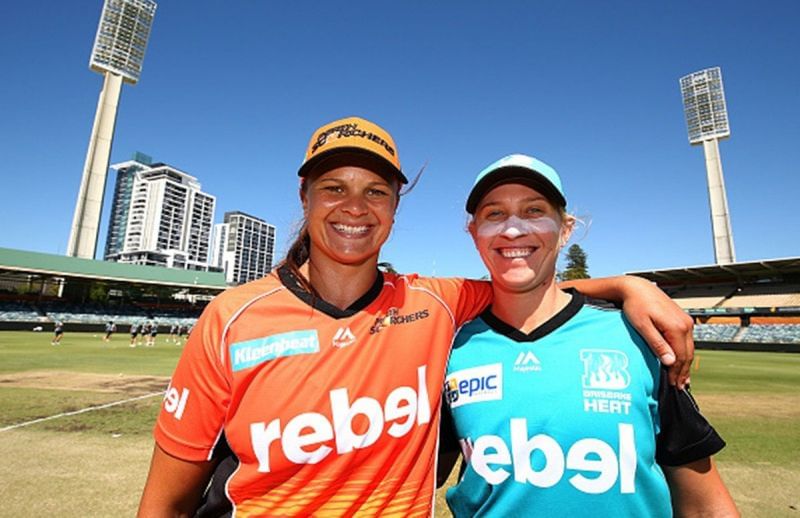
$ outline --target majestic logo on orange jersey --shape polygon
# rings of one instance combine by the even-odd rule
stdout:
[[[332,346],[339,348],[343,348],[353,344],[356,340],[355,336],[349,327],[345,326],[338,329],[334,336],[332,340]]]
[[[400,315],[398,308],[390,308],[385,315],[379,315],[370,329],[370,334],[375,334],[379,332],[383,329],[392,325],[406,324],[429,317],[430,314],[427,308],[417,312],[405,315]]]

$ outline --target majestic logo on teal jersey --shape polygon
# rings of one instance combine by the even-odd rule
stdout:
[[[513,370],[516,372],[537,372],[542,370],[540,361],[536,355],[531,351],[520,352],[516,359]]]
[[[316,353],[320,351],[318,335],[316,330],[301,330],[263,337],[233,344],[230,348],[230,355],[233,372],[245,369],[276,358],[295,355]]]

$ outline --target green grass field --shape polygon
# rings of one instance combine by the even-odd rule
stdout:
[[[156,394],[164,389],[182,348],[160,338],[155,348],[129,348],[127,335],[121,334],[105,344],[99,335],[67,333],[60,346],[50,346],[50,333],[0,332],[0,454],[5,461],[0,469],[0,516],[133,516],[148,467],[152,446],[151,429],[161,401]],[[703,411],[729,444],[717,457],[718,466],[744,516],[800,516],[800,354],[699,351],[692,374],[693,391]],[[132,401],[102,409],[50,419],[46,418],[87,408],[127,400]],[[448,516],[441,493],[437,499],[437,515]],[[28,426],[14,426],[38,419],[47,419]]]

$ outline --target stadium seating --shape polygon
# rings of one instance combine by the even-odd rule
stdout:
[[[733,341],[734,338],[739,331],[740,327],[735,324],[696,324],[694,331],[694,340],[700,342],[706,341],[713,342],[728,342]]]
[[[19,322],[48,322],[47,318],[34,308],[27,304],[23,303],[5,302],[0,303],[0,321]]]
[[[800,343],[800,324],[753,324],[745,328],[739,338],[739,341],[744,342],[767,343]]]

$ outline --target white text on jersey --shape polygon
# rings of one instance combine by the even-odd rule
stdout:
[[[469,461],[475,471],[491,484],[496,485],[504,482],[511,474],[502,466],[513,465],[513,474],[515,482],[528,483],[536,487],[547,488],[556,485],[563,477],[567,469],[577,472],[568,479],[570,484],[583,493],[596,494],[608,492],[619,480],[621,493],[635,493],[636,452],[633,425],[622,423],[618,424],[618,454],[610,444],[595,438],[586,438],[576,441],[565,454],[560,445],[550,435],[540,434],[528,438],[527,420],[523,418],[510,419],[511,450],[500,436],[492,435],[481,436],[474,442]],[[537,471],[531,465],[531,456],[536,449],[544,455],[544,465]]]
[[[430,423],[431,412],[426,383],[426,366],[420,366],[417,370],[417,390],[409,386],[397,387],[389,393],[383,406],[378,400],[368,397],[360,397],[351,402],[347,388],[331,389],[329,396],[332,413],[331,418],[316,412],[303,413],[291,418],[281,430],[281,419],[274,419],[268,423],[262,422],[252,423],[250,429],[252,446],[259,463],[258,472],[271,472],[270,447],[273,442],[279,440],[283,453],[288,460],[296,464],[317,464],[335,450],[339,454],[345,454],[357,449],[365,448],[375,443],[383,433],[385,425],[389,425],[387,433],[396,439],[405,435],[415,426]],[[368,427],[365,433],[359,434],[353,431],[352,423],[355,416],[359,414],[367,418]]]

